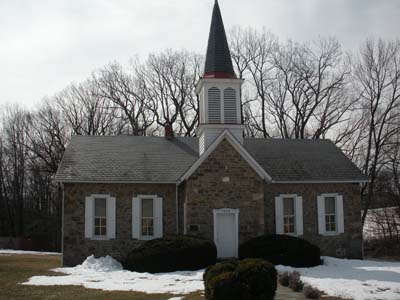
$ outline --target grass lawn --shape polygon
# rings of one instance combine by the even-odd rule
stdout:
[[[61,274],[49,271],[49,270],[60,266],[60,256],[52,255],[0,255],[0,300],[26,299],[39,300],[81,300],[86,299],[123,300],[127,299],[134,300],[164,300],[176,297],[176,295],[158,294],[148,294],[133,292],[108,292],[99,290],[89,289],[77,286],[34,286],[20,285],[19,283],[24,282],[32,276],[39,275],[52,275],[56,276]],[[191,300],[204,300],[204,298],[198,293],[185,296],[184,299]]]

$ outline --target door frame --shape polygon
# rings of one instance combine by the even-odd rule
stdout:
[[[217,216],[221,214],[233,214],[234,216],[234,220],[235,224],[234,227],[236,232],[235,237],[235,256],[233,257],[238,257],[239,236],[239,209],[226,208],[223,208],[219,209],[215,209],[213,210],[214,234],[214,241],[217,246],[217,234],[218,230],[217,225]]]

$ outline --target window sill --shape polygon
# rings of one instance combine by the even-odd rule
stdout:
[[[90,238],[90,240],[101,241],[111,240],[109,239],[111,238],[105,237],[94,237]]]
[[[294,236],[295,237],[300,235],[296,233],[295,233],[283,233],[283,235]]]
[[[326,233],[320,235],[325,236],[336,236],[342,234],[338,232],[324,232]]]
[[[138,239],[141,240],[146,241],[151,240],[156,238],[153,236],[142,236]]]

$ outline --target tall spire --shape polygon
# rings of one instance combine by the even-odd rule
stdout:
[[[211,24],[208,44],[206,58],[204,74],[203,78],[236,78],[235,72],[234,72],[231,58],[228,44],[226,36],[223,22],[219,5],[217,0],[216,0],[214,5]]]

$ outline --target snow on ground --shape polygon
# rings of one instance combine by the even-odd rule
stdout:
[[[35,276],[30,278],[24,285],[36,285],[40,286],[57,285],[81,285],[87,288],[111,291],[115,290],[122,291],[134,291],[146,293],[157,293],[186,294],[202,290],[204,289],[202,278],[204,270],[194,271],[183,271],[168,273],[151,274],[147,273],[140,273],[123,270],[121,264],[109,256],[95,259],[92,255],[80,265],[70,268],[59,268],[51,270],[57,272],[67,274],[64,276]]]
[[[329,257],[323,257],[324,263],[323,265],[311,268],[295,268],[284,266],[277,266],[278,272],[289,271],[297,271],[301,273],[301,278],[303,282],[319,289],[329,295],[347,298],[351,298],[355,300],[400,300],[400,263],[394,262],[389,262],[362,260],[356,260],[340,259]]]
[[[91,255],[82,264],[72,268],[57,268],[52,271],[66,274],[62,276],[34,276],[22,284],[43,286],[50,285],[81,285],[87,288],[106,290],[133,291],[148,293],[166,293],[181,295],[204,290],[202,278],[204,270],[153,274],[132,272],[123,270],[121,264],[109,256],[96,259]],[[330,296],[336,296],[358,300],[400,300],[400,263],[376,261],[339,259],[330,257],[323,257],[325,264],[312,268],[295,268],[283,266],[277,266],[278,272],[298,270],[301,274],[304,282],[323,291]],[[180,300],[179,296],[169,300]]]
[[[0,255],[6,255],[17,254],[34,255],[61,255],[61,253],[53,252],[48,252],[30,251],[17,250],[7,249],[0,249]]]

